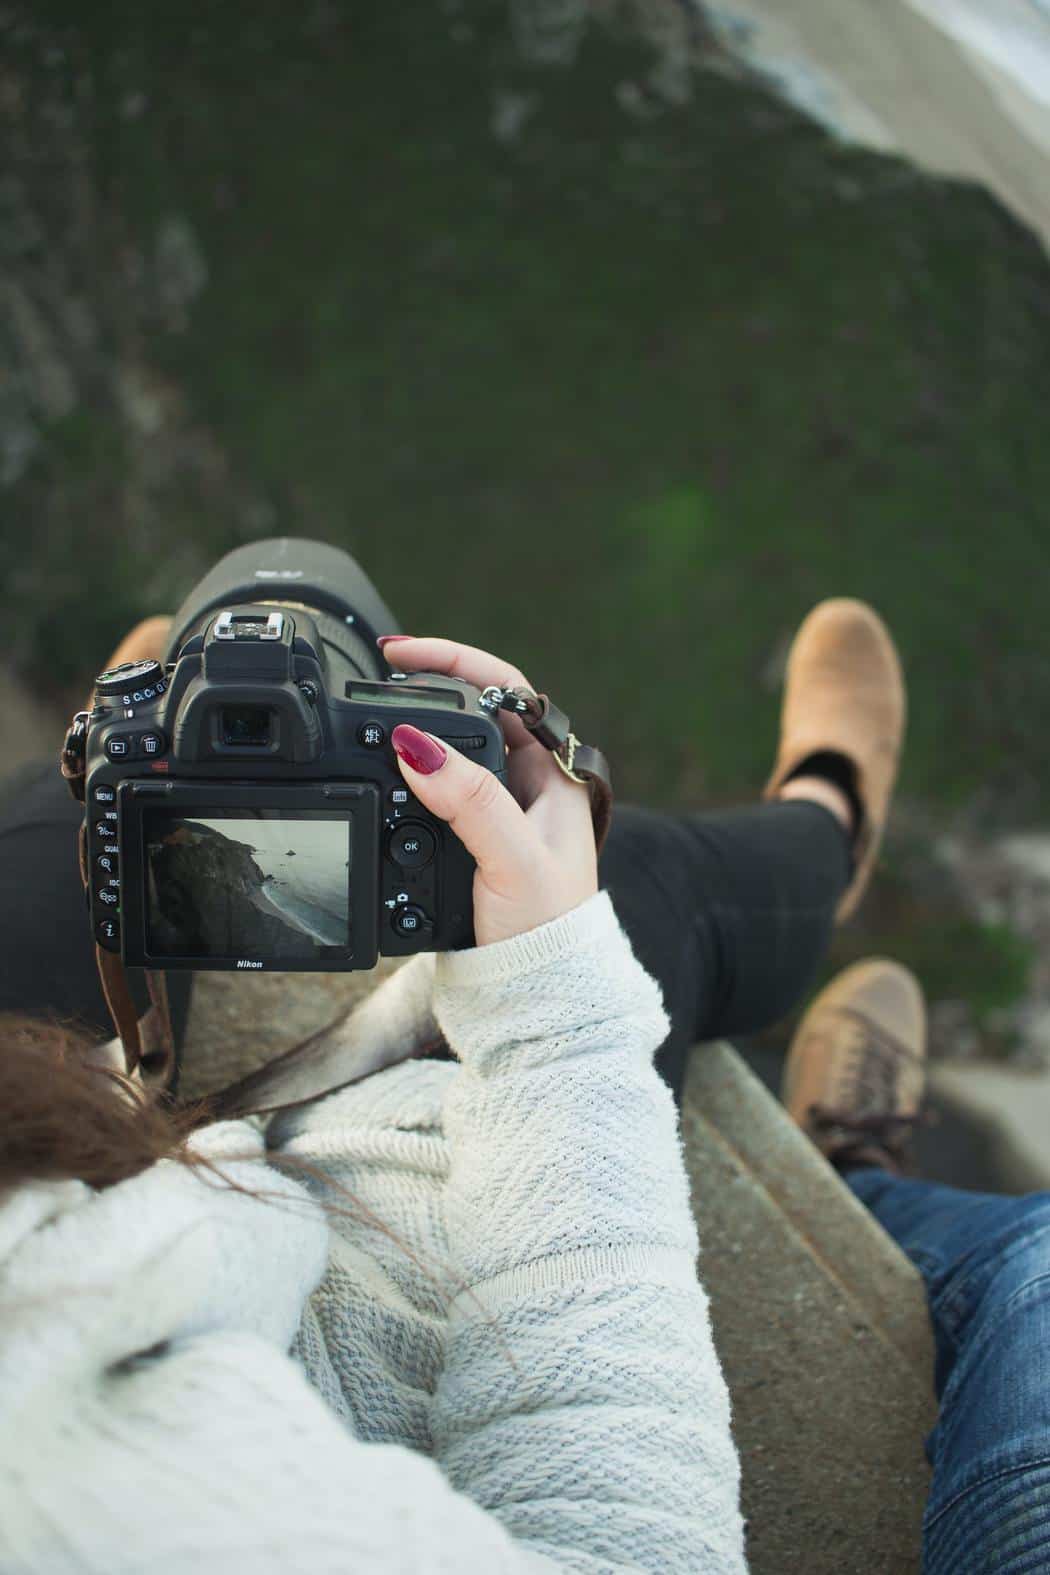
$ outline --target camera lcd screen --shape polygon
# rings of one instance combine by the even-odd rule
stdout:
[[[290,814],[274,811],[203,811],[193,815],[149,810],[143,816],[145,852],[147,947],[152,956],[266,960],[272,965],[305,960],[346,960],[350,946],[351,823],[345,815],[321,811]]]
[[[398,686],[390,683],[381,684],[355,680],[351,684],[350,698],[359,701],[381,702],[383,706],[396,706],[441,709],[463,709],[463,696],[458,690]]]

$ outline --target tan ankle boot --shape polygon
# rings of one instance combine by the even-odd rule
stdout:
[[[873,959],[855,964],[840,974],[819,994],[804,1017],[792,1042],[783,1073],[782,1100],[790,1115],[827,1158],[838,1165],[874,1165],[897,1172],[909,1168],[908,1141],[919,1114],[925,1086],[926,1014],[921,988],[911,972],[890,960]]]
[[[763,797],[773,799],[809,756],[830,751],[845,757],[852,764],[862,815],[854,837],[855,874],[836,912],[840,920],[852,914],[868,884],[885,826],[905,728],[906,696],[899,659],[891,636],[879,616],[863,602],[842,598],[822,602],[806,617],[793,642],[787,666],[777,761]]]

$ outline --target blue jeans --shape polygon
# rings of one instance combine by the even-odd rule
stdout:
[[[924,1575],[1018,1575],[1050,1571],[1050,1193],[1010,1197],[972,1193],[918,1180],[902,1179],[873,1168],[849,1172],[844,1179],[923,1274],[936,1341],[935,1385],[940,1416],[925,1446],[934,1474],[923,1527]]]

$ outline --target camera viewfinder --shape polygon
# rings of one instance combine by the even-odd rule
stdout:
[[[254,705],[224,706],[221,711],[221,734],[225,746],[267,748],[271,742],[271,712],[267,707]]]

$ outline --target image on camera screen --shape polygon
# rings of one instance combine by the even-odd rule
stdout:
[[[319,812],[292,816],[263,811],[183,816],[166,811],[149,811],[144,817],[148,951],[154,956],[257,958],[274,962],[347,957],[350,943],[349,881],[351,854],[351,827],[348,819]]]

